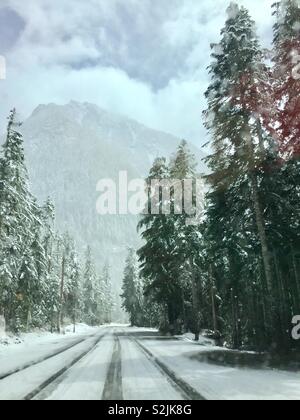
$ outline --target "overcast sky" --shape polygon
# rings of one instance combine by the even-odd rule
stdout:
[[[7,62],[7,79],[0,81],[0,127],[2,128],[10,108],[16,106],[20,114],[27,117],[38,104],[52,102],[63,104],[73,100],[92,102],[106,109],[129,116],[151,127],[163,130],[193,141],[199,145],[203,142],[204,134],[201,113],[205,106],[203,95],[208,82],[206,67],[210,64],[210,43],[219,41],[219,34],[226,18],[226,12],[229,2],[221,0],[15,0],[0,0],[0,55],[5,55]],[[275,0],[241,0],[237,3],[247,6],[256,22],[263,46],[269,46],[272,35],[271,5]]]

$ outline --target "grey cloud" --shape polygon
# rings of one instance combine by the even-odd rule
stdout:
[[[30,47],[36,59],[49,66],[60,64],[76,69],[87,67],[108,66],[122,69],[132,78],[148,83],[156,90],[167,86],[170,80],[181,76],[189,70],[193,71],[205,68],[209,58],[209,43],[217,40],[219,31],[224,22],[227,0],[209,0],[204,3],[192,0],[172,0],[168,1],[156,0],[122,0],[98,1],[92,0],[85,2],[77,0],[29,0],[25,3],[14,0],[7,0],[29,23],[24,39],[25,47]],[[240,0],[240,2],[250,6],[258,1]],[[264,0],[269,10],[270,0]],[[269,29],[264,28],[264,34],[270,34]]]
[[[5,114],[13,104],[26,114],[40,103],[55,102],[61,104],[73,99],[80,101],[94,102],[100,106],[129,116],[147,125],[188,139],[200,144],[205,136],[201,113],[205,106],[203,95],[209,79],[206,68],[210,62],[210,43],[219,41],[220,31],[226,18],[225,11],[229,2],[222,0],[197,1],[193,0],[85,0],[0,0],[6,2],[14,12],[14,18],[6,18],[13,28],[14,39],[9,44],[8,56],[9,60],[8,76],[6,81],[1,81],[1,91]],[[256,21],[264,44],[270,43],[272,33],[271,4],[274,0],[237,0],[247,6]],[[18,24],[18,16],[26,25]],[[4,115],[0,114],[1,121],[5,121]]]
[[[18,39],[25,27],[25,21],[16,13],[12,9],[5,7],[0,8],[0,53],[4,54],[7,51],[12,48]]]

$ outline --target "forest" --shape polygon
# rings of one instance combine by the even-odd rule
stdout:
[[[179,214],[175,211],[174,192],[170,195],[171,214],[145,212],[140,218],[137,228],[143,241],[139,250],[129,249],[124,273],[122,295],[123,307],[128,314],[132,325],[158,327],[162,333],[174,335],[192,331],[197,341],[203,332],[216,340],[219,345],[237,349],[284,351],[294,350],[300,343],[292,337],[293,320],[300,312],[300,161],[300,80],[298,73],[300,50],[300,10],[292,0],[274,4],[273,12],[276,18],[272,51],[261,48],[254,22],[245,8],[231,3],[219,43],[211,45],[210,84],[205,94],[208,105],[203,117],[210,141],[205,147],[211,152],[206,158],[208,174],[198,173],[196,161],[184,140],[173,156],[156,158],[146,180],[148,187],[147,208],[151,209],[151,180],[179,180],[183,185],[186,180],[204,180],[206,185],[204,213],[196,225],[187,223],[190,218],[190,209]],[[111,322],[113,303],[109,264],[98,272],[89,244],[83,256],[76,248],[75,242],[68,232],[58,232],[55,225],[55,210],[50,198],[41,206],[30,192],[22,139],[15,109],[9,115],[5,142],[0,152],[0,315],[4,316],[7,330],[14,332],[29,331],[33,328],[46,328],[52,331],[63,331],[65,323],[84,322],[92,326]],[[166,204],[161,190],[159,204],[160,210]]]
[[[55,229],[55,210],[50,198],[41,207],[30,191],[28,175],[25,160],[22,135],[18,132],[20,126],[16,118],[16,111],[12,110],[8,119],[6,140],[1,150],[0,169],[0,312],[4,317],[7,330],[15,333],[40,328],[63,332],[66,322],[75,326],[78,321],[92,326],[110,322],[113,302],[111,286],[110,271],[107,263],[101,273],[97,272],[91,249],[88,245],[83,257],[77,250],[75,242],[68,232],[62,234]]]
[[[205,215],[196,227],[186,225],[187,214],[155,215],[142,215],[138,227],[144,243],[139,250],[129,250],[123,282],[123,306],[130,315],[132,324],[155,326],[165,333],[176,334],[192,331],[198,341],[201,331],[216,339],[218,344],[232,348],[263,351],[288,352],[298,347],[300,343],[292,338],[293,318],[300,313],[300,161],[300,83],[297,74],[300,50],[299,32],[300,8],[292,1],[283,1],[273,5],[275,20],[272,51],[262,49],[255,28],[255,23],[245,8],[231,4],[220,42],[211,46],[210,84],[206,92],[207,106],[204,118],[210,140],[208,146],[210,153],[206,160],[209,170],[208,175],[203,175],[206,182]],[[186,142],[182,142],[175,155],[169,161],[164,157],[156,159],[147,179],[149,186],[151,179],[196,179],[201,176],[197,171],[193,157],[189,151]]]

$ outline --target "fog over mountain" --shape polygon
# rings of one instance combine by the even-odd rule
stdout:
[[[24,136],[25,150],[32,191],[42,202],[50,196],[56,207],[57,229],[70,231],[82,249],[89,243],[92,247],[94,255],[99,266],[108,260],[112,268],[114,285],[120,285],[127,246],[137,247],[139,239],[136,229],[137,216],[102,216],[96,213],[96,204],[99,193],[95,190],[99,179],[110,178],[117,182],[120,171],[127,170],[129,179],[145,177],[155,158],[161,156],[170,157],[175,151],[181,139],[168,134],[150,129],[128,118],[107,112],[94,105],[87,103],[78,103],[73,101],[63,107],[53,104],[38,106],[32,114],[24,123],[21,130]],[[191,144],[191,149],[199,162],[199,171],[206,171],[202,161],[203,153]]]

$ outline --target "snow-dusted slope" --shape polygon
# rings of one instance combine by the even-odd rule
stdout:
[[[76,238],[80,246],[91,245],[100,265],[108,258],[114,268],[115,283],[119,283],[127,246],[136,246],[138,239],[136,232],[136,216],[100,216],[96,214],[96,202],[97,198],[96,185],[101,178],[111,178],[117,180],[119,171],[127,170],[130,178],[145,177],[154,159],[159,156],[169,157],[175,151],[180,140],[170,135],[150,129],[130,119],[109,113],[92,104],[72,102],[64,106],[52,104],[39,106],[22,126],[25,142],[25,149],[33,193],[41,200],[45,200],[49,195],[55,201],[58,227],[61,231],[68,229]],[[191,146],[199,161],[200,169],[205,170],[201,160],[203,156],[199,150]]]

